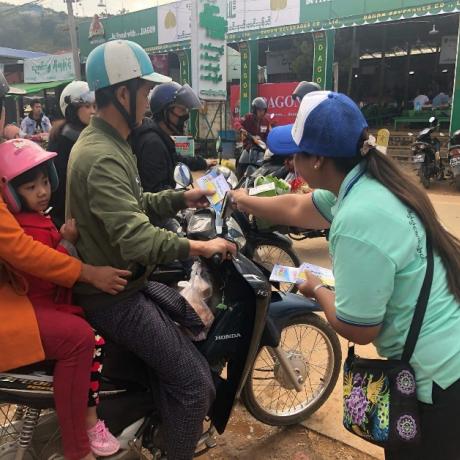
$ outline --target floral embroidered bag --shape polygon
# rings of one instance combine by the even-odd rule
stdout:
[[[370,442],[385,448],[395,448],[413,445],[419,443],[421,437],[415,374],[409,362],[413,354],[422,325],[431,289],[433,276],[433,252],[431,242],[427,239],[427,267],[425,277],[417,303],[401,359],[397,360],[363,359],[355,354],[354,346],[349,346],[348,356],[344,365],[344,416],[343,423],[345,428],[352,433]]]

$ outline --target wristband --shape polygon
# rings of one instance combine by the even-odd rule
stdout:
[[[314,287],[312,293],[316,296],[317,291],[322,288],[326,288],[328,287],[324,284],[318,284],[318,285]]]

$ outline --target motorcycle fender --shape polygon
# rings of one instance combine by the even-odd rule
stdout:
[[[287,325],[298,318],[304,317],[307,314],[323,311],[318,303],[313,300],[297,294],[285,294],[274,292],[269,307],[267,323],[261,341],[261,346],[266,346],[275,347],[279,344],[281,332]]]

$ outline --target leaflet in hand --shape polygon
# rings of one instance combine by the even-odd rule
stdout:
[[[328,286],[333,287],[335,286],[335,281],[334,276],[332,270],[328,269],[322,267],[307,263],[303,263],[299,268],[299,276],[304,282],[306,279],[305,271],[309,272],[316,276],[320,279],[322,283]]]
[[[270,277],[270,281],[297,284],[304,283],[307,279],[307,272],[311,273],[319,278],[323,284],[332,287],[336,286],[332,271],[328,269],[311,264],[305,263],[298,267],[289,267],[276,264],[273,269]]]
[[[215,191],[215,194],[207,197],[212,207],[218,212],[222,212],[222,203],[226,193],[231,189],[225,178],[222,174],[216,174],[214,170],[212,172],[198,179],[197,182],[198,185],[201,189],[206,190]]]

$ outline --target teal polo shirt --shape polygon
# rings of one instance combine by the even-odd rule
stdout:
[[[400,359],[426,271],[427,262],[425,229],[415,213],[407,207],[383,185],[366,174],[361,164],[348,174],[341,187],[338,198],[329,191],[316,190],[313,195],[313,201],[319,212],[331,222],[330,237],[330,251],[336,283],[336,317],[346,323],[359,326],[372,326],[381,325],[381,331],[374,343],[380,355],[389,358]],[[460,305],[448,287],[446,271],[439,256],[435,252],[433,284],[421,332],[412,358],[410,362],[416,372],[418,400],[432,404],[432,385],[435,381],[444,390],[460,378]]]

